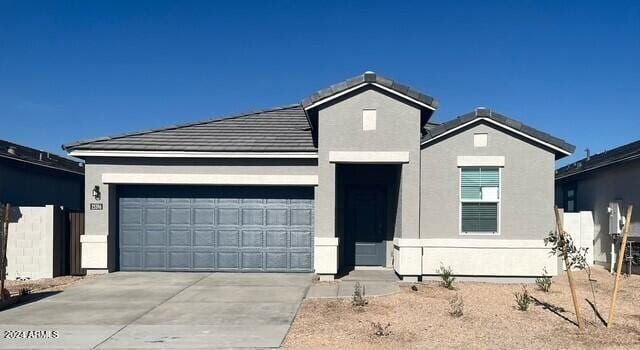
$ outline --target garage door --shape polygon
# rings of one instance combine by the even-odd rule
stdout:
[[[312,271],[313,263],[313,188],[294,187],[142,186],[124,186],[118,188],[119,204],[119,266],[121,270],[140,271],[221,271],[303,272]]]

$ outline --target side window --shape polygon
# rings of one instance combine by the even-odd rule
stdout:
[[[564,190],[564,208],[566,212],[577,212],[577,190],[575,184],[571,184],[573,185],[568,185]]]
[[[469,234],[483,234],[494,235],[499,234],[499,219],[500,193],[500,168],[494,167],[462,167],[460,177],[460,227],[462,235]]]

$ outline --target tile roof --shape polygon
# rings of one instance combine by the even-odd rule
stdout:
[[[67,144],[62,147],[67,151],[80,150],[141,151],[187,151],[220,152],[311,152],[317,151],[305,112],[300,105],[287,106],[227,117],[180,125],[172,126],[165,128],[126,134]]]
[[[640,140],[634,142],[594,155],[588,157],[567,165],[556,170],[556,179],[561,179],[593,170],[610,165],[616,164],[637,159],[640,159]]]
[[[333,85],[328,88],[319,91],[310,96],[302,102],[302,106],[306,108],[319,101],[337,94],[364,83],[376,83],[380,85],[412,98],[425,104],[435,109],[438,107],[438,102],[432,97],[421,93],[407,86],[398,83],[390,79],[379,76],[373,72],[366,72],[363,74]]]
[[[83,163],[63,157],[47,152],[24,146],[0,139],[0,158],[10,159],[38,166],[45,167],[78,174],[84,174],[84,168]]]
[[[569,153],[573,153],[575,147],[565,141],[526,125],[518,121],[492,111],[486,108],[478,108],[474,111],[460,116],[454,119],[433,127],[427,128],[425,135],[421,138],[423,143],[438,136],[478,118],[485,118],[493,120],[499,123],[521,132],[527,135],[557,147]]]

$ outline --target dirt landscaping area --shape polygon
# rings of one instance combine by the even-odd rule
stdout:
[[[436,282],[416,283],[417,291],[412,291],[411,284],[403,285],[400,292],[392,295],[368,298],[368,305],[360,309],[352,307],[350,299],[308,299],[303,303],[283,345],[287,348],[469,348],[477,349],[600,348],[640,348],[640,276],[622,277],[613,329],[607,329],[604,323],[608,316],[614,278],[604,268],[596,267],[592,270],[595,281],[597,307],[603,320],[599,319],[590,304],[594,299],[585,272],[576,272],[581,308],[586,327],[583,332],[574,324],[575,317],[566,275],[556,277],[550,291],[545,293],[532,284],[526,286],[535,300],[529,311],[517,311],[514,293],[522,291],[522,286],[518,284],[498,284],[463,282],[455,283],[456,290],[445,289]],[[463,317],[450,316],[450,300],[457,295],[462,296],[464,302]],[[373,322],[381,324],[381,328],[372,326]]]
[[[29,294],[34,294],[46,292],[53,292],[62,291],[67,288],[87,280],[95,278],[95,274],[94,276],[63,276],[51,278],[28,280],[11,280],[5,282],[5,288],[13,295],[19,294],[21,290],[26,288],[29,292]]]

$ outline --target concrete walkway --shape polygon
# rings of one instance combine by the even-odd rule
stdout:
[[[58,338],[1,339],[0,348],[97,349],[185,348],[194,349],[243,347],[254,348],[276,348],[280,346],[307,291],[312,278],[310,274],[272,274],[188,273],[151,272],[139,273],[117,272],[69,289],[56,295],[28,304],[19,306],[0,312],[0,331],[57,331]]]
[[[364,288],[366,296],[378,296],[392,294],[400,291],[399,284],[399,279],[392,269],[373,269],[371,270],[355,270],[351,271],[346,275],[332,282],[316,282],[311,285],[307,294],[306,298],[343,298],[352,297],[356,282],[359,282]]]

